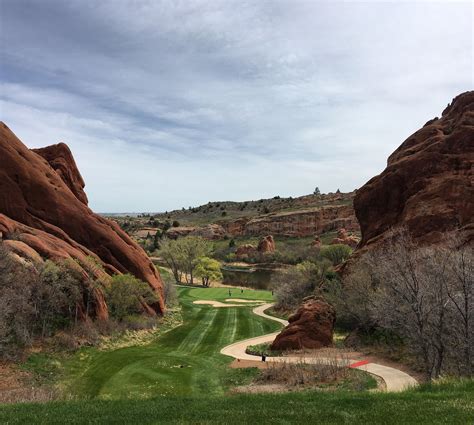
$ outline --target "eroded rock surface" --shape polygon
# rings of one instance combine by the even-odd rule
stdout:
[[[3,240],[11,246],[16,254],[23,252],[26,257],[34,257],[33,250],[41,257],[55,260],[72,259],[85,270],[89,267],[91,260],[99,263],[107,274],[122,273],[130,273],[148,283],[160,300],[150,307],[155,313],[162,313],[164,309],[162,281],[157,271],[142,249],[115,223],[92,212],[87,205],[87,198],[83,191],[84,183],[70,152],[66,145],[61,144],[35,151],[28,149],[11,131],[5,124],[0,123],[0,230]],[[103,297],[98,293],[96,316],[103,317],[107,314],[104,312]]]
[[[406,139],[396,151],[388,158],[387,167],[380,175],[374,177],[357,191],[354,201],[355,211],[361,227],[362,237],[360,247],[367,247],[385,239],[391,228],[406,227],[409,232],[418,242],[427,244],[436,243],[444,232],[459,229],[470,242],[474,241],[474,90],[457,96],[443,112],[441,117],[428,121],[422,128]]]
[[[334,307],[320,298],[311,298],[304,301],[295,314],[288,319],[289,323],[276,338],[271,346],[271,350],[292,350],[305,348],[312,349],[316,349],[331,346],[333,342],[333,331],[336,318],[336,313]]]

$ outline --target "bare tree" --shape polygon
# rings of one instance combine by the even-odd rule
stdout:
[[[362,256],[355,270],[344,280],[338,302],[343,314],[354,313],[353,318],[360,323],[368,323],[394,331],[404,339],[407,345],[420,360],[427,375],[431,378],[437,378],[442,372],[456,373],[472,376],[473,362],[473,255],[472,245],[466,245],[458,238],[447,234],[442,242],[434,246],[422,247],[417,245],[407,232],[402,230],[393,233],[385,244]],[[366,290],[366,300],[360,295]]]

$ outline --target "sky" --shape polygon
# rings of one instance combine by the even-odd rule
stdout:
[[[1,59],[0,64],[0,117],[28,147],[40,147],[63,141],[69,145],[85,181],[91,208],[99,212],[155,212],[225,200],[249,200],[277,196],[296,196],[311,193],[317,185],[322,192],[352,191],[385,169],[387,156],[428,120],[439,115],[456,94],[473,89],[473,2],[428,2],[256,0],[100,0],[0,0]]]

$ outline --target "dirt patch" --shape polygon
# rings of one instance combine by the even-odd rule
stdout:
[[[0,363],[0,403],[38,402],[44,402],[53,400],[57,396],[56,391],[48,387],[41,387],[35,386],[32,376],[28,372],[20,370],[16,365],[10,364]]]
[[[288,392],[293,391],[284,385],[278,384],[248,384],[250,385],[238,386],[233,388],[228,392],[231,394],[248,394],[269,393],[277,393]]]

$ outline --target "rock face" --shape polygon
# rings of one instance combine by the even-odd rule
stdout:
[[[18,241],[23,244],[14,244],[19,251],[23,250],[26,257],[34,255],[26,249],[25,245],[42,257],[56,260],[67,259],[74,259],[83,270],[91,269],[91,259],[101,264],[107,274],[120,273],[130,273],[148,283],[158,296],[159,301],[150,306],[155,313],[162,313],[164,309],[162,281],[157,271],[142,249],[115,223],[93,213],[87,206],[87,198],[83,191],[84,183],[70,152],[66,145],[62,144],[35,151],[29,150],[11,131],[5,124],[0,123],[0,229],[4,242]],[[100,290],[97,290],[96,316],[104,318],[107,310]]]
[[[166,231],[166,235],[171,239],[176,239],[179,237],[184,237],[189,235],[193,233],[196,229],[196,227],[186,226],[180,226],[176,227],[172,227],[170,228]]]
[[[320,298],[309,298],[299,308],[296,313],[289,318],[289,323],[276,338],[271,345],[271,350],[292,350],[305,348],[312,349],[316,349],[331,346],[333,342],[333,330],[336,318],[335,308]]]
[[[226,234],[225,229],[221,226],[217,224],[210,224],[200,227],[186,226],[172,227],[167,230],[166,234],[169,238],[173,239],[177,239],[178,237],[191,236],[199,236],[205,239],[210,240],[219,240],[224,238]]]
[[[226,233],[225,229],[221,226],[217,224],[208,224],[208,225],[201,227],[196,228],[191,234],[194,236],[200,236],[208,240],[217,240],[225,238]]]
[[[275,242],[273,236],[269,235],[260,239],[257,247],[251,244],[245,244],[238,247],[235,253],[237,258],[242,259],[255,256],[258,254],[262,254],[271,253],[275,251],[276,247]]]
[[[401,146],[388,158],[387,168],[379,175],[373,178],[358,191],[354,200],[355,211],[360,224],[362,235],[361,247],[383,240],[390,228],[405,226],[414,238],[422,243],[436,243],[442,233],[454,229],[460,229],[470,242],[474,240],[474,90],[457,96],[443,112],[441,118],[433,119],[403,142]]]
[[[42,156],[57,173],[77,198],[86,205],[88,205],[88,199],[86,194],[84,191],[85,183],[78,169],[72,154],[68,146],[62,142],[58,144],[49,146],[44,148],[36,149],[32,149],[32,151]]]
[[[338,232],[337,237],[332,240],[331,244],[342,244],[350,246],[350,247],[355,248],[358,244],[360,240],[359,238],[353,235],[348,233],[346,229],[340,229]]]
[[[257,249],[258,252],[263,253],[271,253],[275,251],[275,242],[273,236],[269,235],[262,238],[259,242]]]
[[[270,234],[281,236],[296,237],[302,237],[311,236],[342,228],[354,231],[359,231],[359,226],[352,205],[336,205],[286,212],[271,213],[250,219],[240,219],[230,222],[222,222],[220,223],[229,234],[233,236],[250,236]]]

